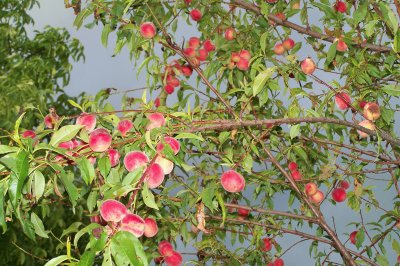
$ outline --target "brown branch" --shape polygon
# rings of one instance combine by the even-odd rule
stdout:
[[[268,14],[268,19],[273,21],[277,24],[290,28],[300,33],[308,35],[317,39],[320,39],[329,42],[333,43],[335,38],[330,36],[313,31],[311,29],[303,27],[294,23],[290,22],[286,20],[282,20],[276,16],[272,14]],[[233,4],[234,4],[249,11],[251,11],[259,15],[262,15],[261,11],[259,7],[247,2],[243,0],[232,0]],[[393,50],[389,47],[372,44],[364,43],[359,44],[354,44],[354,46],[362,48],[366,48],[373,51],[380,52],[390,52]]]

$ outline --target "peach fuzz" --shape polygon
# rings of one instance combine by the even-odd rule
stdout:
[[[160,156],[157,156],[156,160],[155,161],[156,164],[160,165],[164,173],[164,175],[167,175],[171,173],[174,167],[174,163],[171,161]]]
[[[242,175],[233,170],[228,170],[221,175],[221,183],[224,189],[229,192],[234,193],[240,192],[241,191],[245,188],[245,180]]]
[[[114,167],[119,164],[120,154],[117,150],[113,149],[109,149],[107,152],[107,154],[109,158],[111,167]]]
[[[200,10],[196,9],[194,9],[190,11],[190,15],[191,17],[194,21],[198,21],[202,18],[202,14]]]
[[[371,130],[375,130],[375,125],[371,122],[368,120],[364,120],[358,124],[363,127]],[[359,130],[357,130],[358,135],[359,133],[360,138],[364,138],[368,137],[369,134]]]
[[[335,102],[337,107],[341,110],[345,110],[349,108],[351,103],[351,99],[349,95],[345,92],[342,92],[335,95]]]
[[[112,137],[108,131],[106,129],[102,128],[97,128],[99,129],[96,129],[90,134],[89,139],[89,146],[93,151],[98,152],[103,152],[107,150],[110,146],[112,142]]]
[[[126,135],[126,133],[130,131],[133,127],[133,125],[132,121],[128,120],[122,120],[118,123],[117,127],[118,131],[120,131],[121,134],[124,138]]]
[[[36,137],[36,133],[32,130],[26,130],[22,133],[22,137],[25,138],[32,138],[32,139]]]
[[[378,104],[374,102],[369,102],[365,104],[363,112],[365,118],[369,120],[375,121],[375,120],[379,119],[380,115],[381,115],[380,110],[380,108]]]
[[[301,62],[301,68],[303,72],[307,75],[309,75],[313,73],[315,71],[316,67],[315,62],[309,57],[305,59]]]
[[[153,163],[147,170],[147,175],[146,179],[145,179],[147,183],[149,188],[154,189],[152,188],[157,188],[164,180],[164,172],[162,168],[159,164],[155,163]]]
[[[338,187],[340,188],[335,188],[332,192],[332,199],[337,202],[341,202],[345,201],[346,197],[346,192],[344,188]]]
[[[155,128],[159,128],[165,125],[166,122],[164,116],[160,113],[154,113],[150,114],[146,117],[149,119],[149,123],[146,128],[147,130],[151,130]]]
[[[128,213],[128,212],[125,206],[121,202],[114,200],[105,200],[100,207],[100,211],[101,217],[105,220],[103,221],[112,222],[120,222]]]
[[[96,125],[96,116],[92,114],[84,113],[83,113],[77,118],[76,123],[76,125],[81,125],[85,126],[85,128],[88,132],[92,132],[94,129]]]
[[[144,234],[145,226],[145,221],[139,216],[138,215],[129,213],[121,220],[121,225],[120,230],[125,231],[127,231],[133,234],[134,236],[139,237],[143,235]]]
[[[158,228],[157,224],[155,220],[151,218],[145,218],[144,220],[145,224],[144,233],[145,236],[150,238],[155,236],[158,232]]]
[[[174,249],[171,243],[165,240],[162,240],[158,245],[158,250],[161,256],[170,256],[174,250]]]
[[[144,22],[144,23],[140,25],[140,32],[141,36],[147,39],[149,39],[153,38],[156,34],[156,29],[155,25],[151,22]]]
[[[147,156],[144,152],[136,151],[132,151],[128,153],[127,153],[124,158],[124,165],[126,169],[130,172],[134,171],[135,170],[140,167],[144,166],[149,162],[149,158]]]
[[[180,148],[180,144],[175,138],[169,137],[167,136],[166,138],[165,136],[163,141],[158,143],[156,147],[156,149],[158,153],[162,153],[163,150],[165,146],[163,145],[165,144],[169,146],[173,151],[175,155],[179,152]]]

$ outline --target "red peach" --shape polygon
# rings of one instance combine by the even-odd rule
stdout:
[[[278,2],[278,0],[265,0],[265,2],[272,4]]]
[[[263,251],[268,252],[272,249],[272,242],[270,238],[265,238],[262,240],[264,245],[262,249]]]
[[[111,167],[114,167],[119,164],[119,161],[120,155],[118,151],[114,149],[110,149],[107,151],[110,162]]]
[[[125,137],[127,132],[131,130],[133,128],[133,124],[132,121],[128,120],[122,120],[118,123],[117,128],[120,132],[123,137]]]
[[[144,22],[146,23],[142,23],[140,27],[140,33],[144,38],[149,39],[153,38],[156,34],[156,29],[155,25],[151,22]]]
[[[351,99],[349,95],[345,92],[342,92],[335,95],[335,102],[337,107],[342,110],[345,110],[349,108],[351,103]]]
[[[241,58],[239,61],[238,63],[237,61],[237,68],[240,70],[245,71],[249,69],[249,61],[246,59]]]
[[[284,262],[283,259],[279,258],[275,260],[273,265],[276,266],[284,266]]]
[[[155,163],[153,163],[149,168],[147,174],[146,182],[147,182],[149,188],[154,189],[152,188],[157,188],[164,180],[164,172],[162,168],[159,164]]]
[[[128,212],[125,206],[121,202],[114,200],[105,200],[100,207],[100,213],[103,219],[108,222],[118,222],[122,220]]]
[[[337,1],[335,5],[334,4],[334,9],[337,11],[341,13],[345,13],[347,8],[346,3],[345,3],[341,1]]]
[[[156,257],[158,258],[154,258],[154,263],[157,265],[161,264],[163,261],[163,257]]]
[[[140,167],[145,166],[149,161],[148,157],[147,156],[144,152],[136,151],[132,151],[128,153],[127,153],[124,158],[124,165],[126,169],[130,172],[134,171],[135,170]]]
[[[90,156],[86,158],[88,159],[88,160],[92,165],[96,165],[95,164],[97,160],[98,159],[94,156]]]
[[[251,210],[240,208],[238,208],[238,215],[243,217],[247,217],[249,215],[250,211]]]
[[[240,192],[241,191],[245,188],[245,180],[242,175],[233,170],[228,170],[221,175],[221,183],[224,189],[229,192],[234,193]]]
[[[231,61],[235,62],[239,62],[241,58],[240,57],[239,53],[233,52],[231,54]]]
[[[280,55],[284,54],[285,50],[285,49],[281,43],[277,43],[274,48],[274,52],[276,55]]]
[[[158,227],[156,221],[154,219],[150,218],[145,218],[147,219],[144,219],[145,224],[144,233],[145,236],[150,238],[155,236],[156,235],[158,231]]]
[[[318,190],[317,185],[314,183],[310,182],[305,185],[305,192],[308,196],[312,196],[316,194]]]
[[[204,41],[203,46],[205,50],[209,52],[214,51],[216,47],[215,46],[212,42],[212,41],[208,39]]]
[[[379,119],[380,115],[381,115],[379,106],[377,103],[373,102],[369,102],[365,104],[363,113],[365,118],[369,120],[375,121],[375,120]]]
[[[230,28],[226,29],[226,30],[224,35],[226,40],[230,41],[235,39],[236,33],[235,29],[231,28]]]
[[[359,125],[366,128],[371,130],[375,130],[375,125],[371,122],[368,120],[363,120],[363,121],[359,123]],[[369,134],[359,130],[357,130],[358,135],[359,133],[360,138],[364,138],[368,137]]]
[[[191,0],[185,0],[183,1],[187,4],[189,4],[193,1]]]
[[[286,38],[288,39],[284,40],[283,44],[282,44],[285,49],[288,50],[292,49],[294,47],[295,43],[293,39],[290,38]]]
[[[340,188],[335,188],[332,192],[332,196],[333,200],[337,202],[341,202],[345,201],[346,197],[346,192],[344,188],[338,187]]]
[[[36,137],[36,133],[32,130],[26,130],[22,133],[22,137],[25,138],[30,138],[34,139]]]
[[[288,165],[288,167],[291,172],[293,172],[293,171],[298,169],[298,166],[296,162],[290,162]]]
[[[302,179],[302,175],[301,174],[298,170],[293,170],[291,174],[293,179],[296,181],[298,181]]]
[[[208,52],[204,49],[200,49],[199,48],[198,53],[197,59],[200,61],[204,61],[206,60],[208,56]]]
[[[359,107],[363,109],[365,106],[367,102],[363,101],[362,101],[360,102],[359,103]]]
[[[176,251],[172,251],[172,254],[168,256],[165,257],[165,263],[169,266],[180,266],[182,263],[183,259],[180,253]]]
[[[104,221],[100,215],[94,215],[96,216],[91,216],[90,219],[91,222],[94,223],[101,224],[99,225],[106,226],[107,224],[107,222],[105,220]]]
[[[51,115],[46,115],[44,118],[44,123],[47,128],[52,129],[54,126],[54,122],[56,121],[53,121],[53,119]]]
[[[349,182],[345,181],[347,180],[342,180],[341,182],[340,180],[339,186],[345,189],[348,189],[350,186]]]
[[[187,77],[190,77],[191,76],[193,71],[191,67],[188,65],[184,65],[183,67],[182,65],[181,71],[182,69],[182,74]]]
[[[154,101],[154,105],[157,109],[159,107],[161,103],[160,102],[160,98],[157,97]],[[171,85],[172,89],[175,89],[172,87]]]
[[[86,130],[89,132],[93,131],[96,125],[96,116],[92,114],[84,113],[83,113],[77,118],[76,123],[76,125],[81,125],[85,126]]]
[[[168,75],[166,79],[167,84],[172,85],[170,86],[176,87],[180,86],[180,82],[179,79],[178,79],[175,77],[171,75]]]
[[[192,48],[196,48],[200,47],[201,42],[199,38],[197,37],[191,37],[188,42],[188,46]]]
[[[343,40],[339,39],[336,38],[334,41],[335,42],[337,42],[337,46],[336,47],[337,51],[342,52],[344,52],[348,50],[348,46],[347,45]]]
[[[159,128],[165,125],[165,120],[164,116],[160,113],[151,113],[153,114],[149,114],[147,117],[149,120],[150,121],[148,125],[147,126],[147,130],[150,130],[155,128]]]
[[[70,139],[70,141],[62,142],[58,144],[58,148],[64,149],[66,150],[70,150],[74,149],[74,141],[73,143]]]
[[[174,138],[170,137],[166,136],[168,137],[164,137],[164,140],[165,144],[169,145],[170,147],[173,151],[175,155],[179,152],[180,148],[180,143]],[[156,149],[158,153],[161,153],[164,148],[164,144],[161,142],[157,144]]]
[[[249,51],[248,50],[244,50],[244,49],[240,51],[239,54],[240,58],[244,59],[249,60],[251,59],[251,55]]]
[[[183,51],[184,55],[188,57],[195,57],[196,53],[196,50],[192,47],[187,47],[189,48],[185,48]]]
[[[286,18],[285,14],[284,14],[280,12],[278,13],[273,14],[278,18],[283,21],[287,19]],[[270,25],[274,26],[276,23],[275,21],[271,20],[268,21]]]
[[[145,221],[139,216],[138,215],[129,213],[121,220],[121,225],[120,230],[125,231],[127,231],[133,234],[134,236],[139,237],[143,235],[145,228]]]
[[[155,163],[159,164],[161,167],[164,173],[164,175],[167,175],[171,173],[174,167],[174,163],[171,161],[160,156],[157,156]]]
[[[172,255],[172,253],[174,250],[174,249],[171,243],[165,240],[162,240],[158,245],[158,250],[161,256],[165,256],[166,257]]]
[[[112,141],[112,137],[106,129],[102,128],[97,128],[99,129],[96,129],[90,134],[89,139],[89,146],[93,151],[98,152],[103,152],[107,150],[110,146]]]
[[[350,237],[350,242],[355,245],[356,243],[356,236],[358,232],[359,231],[354,231],[350,234],[349,239]]]
[[[301,68],[303,72],[307,75],[311,74],[315,71],[316,67],[316,66],[313,60],[309,57],[305,59],[301,62]]]
[[[198,21],[202,18],[202,14],[200,10],[196,9],[194,9],[190,11],[190,15],[191,17],[194,21]]]
[[[322,202],[324,198],[324,195],[322,191],[318,190],[317,191],[314,195],[312,195],[311,194],[310,199],[314,204],[318,204]]]
[[[164,87],[164,89],[167,93],[168,94],[172,94],[174,91],[174,87],[172,85],[168,84],[167,83]]]

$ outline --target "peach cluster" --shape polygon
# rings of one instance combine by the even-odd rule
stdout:
[[[314,204],[319,204],[323,201],[324,197],[324,193],[320,190],[318,188],[316,184],[311,182],[310,182],[305,185],[305,193]]]
[[[206,40],[202,43],[199,37],[192,37],[187,41],[187,46],[183,51],[183,52],[187,58],[188,57],[194,66],[198,66],[201,62],[206,60],[210,52],[214,51],[215,50],[215,46],[212,42],[212,41],[208,39]]]
[[[238,52],[232,52],[230,60],[230,64],[229,62],[228,67],[229,69],[233,69],[236,67],[240,70],[245,71],[249,69],[249,62],[251,58],[251,54],[248,50],[244,50],[244,49]]]
[[[164,262],[169,266],[180,266],[182,263],[183,259],[181,254],[175,250],[174,249],[171,243],[165,240],[159,243],[158,248],[159,253],[161,256],[155,259],[155,263],[158,264],[162,264],[160,263]]]
[[[277,43],[274,48],[274,52],[276,55],[280,55],[284,54],[285,51],[289,51],[290,50],[294,47],[295,43],[293,39],[289,38],[287,38],[281,43]]]
[[[302,179],[302,176],[299,170],[298,171],[298,166],[296,162],[290,162],[288,165],[288,167],[291,173],[292,178],[296,181],[298,181]]]
[[[366,128],[371,130],[375,130],[376,128],[374,123],[373,122],[377,120],[381,116],[380,109],[379,105],[377,103],[373,102],[368,102],[363,105],[363,114],[366,119],[360,122],[359,125]],[[361,131],[357,129],[358,135],[359,133],[360,138],[364,138],[368,137],[369,134]]]

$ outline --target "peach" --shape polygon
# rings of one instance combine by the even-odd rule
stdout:
[[[310,196],[310,200],[315,204],[318,204],[322,202],[324,198],[324,193],[322,191],[318,190],[316,190],[318,191],[314,194]]]
[[[174,250],[174,249],[171,243],[165,240],[162,240],[158,245],[158,250],[161,256],[170,256]]]
[[[45,116],[44,119],[44,123],[47,128],[51,129],[55,126],[54,125],[55,122],[50,114],[49,114]]]
[[[293,179],[296,181],[298,181],[302,179],[302,175],[301,174],[298,170],[293,170],[291,174]]]
[[[334,41],[335,42],[337,42],[337,46],[336,47],[337,51],[342,52],[344,52],[348,50],[348,46],[347,45],[343,40],[339,39],[336,38]]]
[[[183,1],[187,4],[189,4],[193,1],[191,0],[185,0]]]
[[[174,167],[174,163],[171,161],[160,156],[157,156],[156,160],[155,161],[156,164],[160,165],[164,173],[164,175],[167,175],[171,173]]]
[[[198,56],[196,58],[200,61],[204,61],[206,60],[208,56],[208,52],[204,49],[199,49],[198,52]]]
[[[140,167],[145,166],[149,161],[148,157],[147,156],[144,152],[136,151],[132,151],[128,153],[127,153],[124,158],[124,165],[126,169],[130,172],[134,171],[135,170]]]
[[[155,258],[154,259],[154,263],[157,265],[161,264],[163,261],[163,257],[157,257]]]
[[[201,43],[199,38],[197,37],[191,37],[188,42],[188,46],[192,48],[196,48],[200,47]]]
[[[239,54],[240,58],[247,60],[250,60],[251,59],[251,55],[249,51],[248,50],[244,50],[244,49],[240,51]]]
[[[158,187],[164,180],[164,172],[162,168],[159,164],[155,163],[153,163],[148,169],[146,181],[148,185],[148,187],[152,189]]]
[[[154,101],[154,105],[157,109],[160,105],[162,103],[160,102],[160,98],[157,97]],[[173,91],[174,89],[171,85],[172,89]]]
[[[112,137],[106,129],[102,128],[97,128],[99,129],[96,129],[90,134],[89,139],[89,146],[93,151],[98,152],[103,152],[107,150],[110,146],[112,142]]]
[[[334,4],[334,9],[339,12],[341,13],[345,13],[347,8],[346,3],[345,3],[342,1],[337,1],[335,5]]]
[[[184,55],[188,57],[195,57],[196,53],[196,49],[192,47],[187,47],[189,48],[185,48],[183,51]]]
[[[333,200],[337,202],[341,202],[345,201],[346,197],[346,192],[344,188],[340,187],[339,188],[335,188],[332,192],[332,196]]]
[[[111,167],[114,167],[119,164],[120,153],[117,150],[113,149],[109,149],[107,152],[110,162]]]
[[[307,75],[311,74],[315,71],[316,67],[316,66],[313,60],[309,57],[308,57],[302,61],[301,64],[301,68],[303,72]]]
[[[292,4],[292,8],[295,9],[300,9],[300,2],[295,2]]]
[[[145,22],[140,25],[140,33],[144,38],[149,39],[153,38],[156,34],[156,29],[155,25],[151,22]]]
[[[268,252],[272,249],[272,242],[270,238],[265,238],[263,239],[262,240],[264,245],[262,249],[263,251]]]
[[[128,120],[122,120],[118,123],[117,128],[120,132],[123,137],[125,137],[127,132],[131,130],[133,128],[133,124],[132,121]]]
[[[288,165],[289,170],[292,172],[295,170],[297,170],[298,166],[296,162],[290,162]]]
[[[22,137],[25,138],[30,138],[34,139],[36,137],[36,133],[32,130],[26,130],[22,133]]]
[[[345,181],[347,180],[342,180],[341,182],[340,180],[339,186],[343,188],[344,189],[348,189],[350,186],[349,182]]]
[[[145,218],[144,220],[145,224],[144,233],[145,236],[150,238],[154,236],[158,233],[158,228],[157,224],[155,220],[151,218]]]
[[[284,266],[284,262],[283,259],[279,258],[275,260],[273,265],[276,266]]]
[[[164,141],[157,144],[156,149],[158,153],[161,153],[164,148],[164,144],[163,142],[169,146],[173,151],[175,155],[179,152],[180,148],[180,143],[174,138],[170,137],[166,136],[168,137],[164,137]]]
[[[245,188],[245,180],[242,175],[233,170],[228,170],[221,175],[221,183],[224,189],[229,192],[234,193],[240,192],[241,191]]]
[[[363,121],[359,123],[359,125],[366,128],[371,130],[375,130],[375,125],[371,122],[368,120],[363,120]],[[369,134],[359,130],[357,130],[358,135],[359,133],[360,138],[364,138],[368,137]]]
[[[246,59],[241,58],[239,61],[238,63],[237,61],[237,68],[240,70],[245,71],[249,69],[249,61]]]
[[[174,91],[174,87],[172,85],[168,84],[167,83],[164,87],[164,89],[167,93],[168,94],[172,94]]]
[[[170,86],[176,87],[180,86],[180,82],[179,79],[178,79],[172,75],[168,75],[166,79],[166,83],[172,85]]]
[[[193,69],[188,65],[184,65],[183,67],[182,65],[181,71],[182,69],[182,74],[187,77],[190,77],[192,75]]]
[[[284,54],[285,50],[285,49],[281,43],[277,43],[274,48],[274,52],[276,55],[280,55]]]
[[[241,58],[240,57],[239,53],[233,52],[231,54],[231,60],[232,62],[236,62],[240,61]]]
[[[208,39],[204,41],[203,44],[204,49],[209,52],[214,51],[216,47],[215,46],[211,40]]]
[[[154,129],[155,128],[159,128],[165,125],[165,120],[164,116],[160,113],[152,113],[147,116],[147,117],[149,120],[150,121],[146,128],[148,130]]]
[[[365,118],[369,120],[375,121],[375,120],[379,119],[380,115],[381,115],[380,110],[380,108],[378,104],[374,102],[369,102],[365,104],[363,113]]]
[[[283,21],[287,19],[286,18],[285,14],[284,14],[280,12],[278,13],[273,14],[275,15],[275,16]],[[272,20],[270,20],[268,21],[270,25],[274,26],[276,23]]]
[[[240,208],[238,210],[238,215],[242,217],[247,217],[249,215],[250,211],[251,210]]]
[[[70,139],[70,141],[62,142],[58,144],[58,148],[64,149],[67,150],[71,150],[75,148],[74,141],[73,143]]]
[[[278,0],[265,0],[266,2],[271,4],[274,3],[278,2]]]
[[[191,17],[194,21],[198,21],[202,18],[202,14],[200,10],[196,9],[194,9],[190,11],[190,15]]]
[[[83,113],[77,118],[76,123],[76,125],[81,125],[85,126],[85,128],[88,132],[92,132],[94,129],[96,125],[96,116],[92,114]]]
[[[106,226],[107,224],[107,222],[103,219],[102,218],[100,215],[94,215],[96,216],[91,216],[90,219],[91,222],[94,223],[101,224],[99,225]]]
[[[133,234],[134,236],[139,237],[143,235],[144,234],[145,226],[145,221],[139,216],[138,215],[129,213],[121,220],[121,225],[120,230],[125,231],[127,231]]]
[[[95,164],[97,160],[98,159],[94,156],[90,156],[86,158],[88,159],[88,160],[92,165],[96,165]]]
[[[226,30],[224,35],[226,40],[230,41],[235,39],[236,33],[235,29],[231,28],[230,28],[226,29]]]
[[[168,256],[165,257],[165,263],[169,266],[180,266],[182,263],[183,259],[180,253],[176,251],[172,251],[172,254]]]
[[[282,46],[283,44],[284,49],[289,50],[293,48],[295,44],[294,40],[290,38],[287,38],[287,39],[283,41]]]
[[[349,108],[351,103],[351,99],[349,95],[345,92],[342,92],[335,95],[335,102],[337,107],[341,110],[345,110]]]
[[[367,103],[366,101],[360,101],[359,103],[359,107],[363,109]]]
[[[114,200],[105,200],[100,207],[100,214],[104,221],[111,222],[120,222],[128,213],[128,212],[125,206],[121,202]]]
[[[359,231],[354,231],[350,234],[349,239],[350,237],[350,242],[355,245],[356,243],[356,236],[358,232]]]

